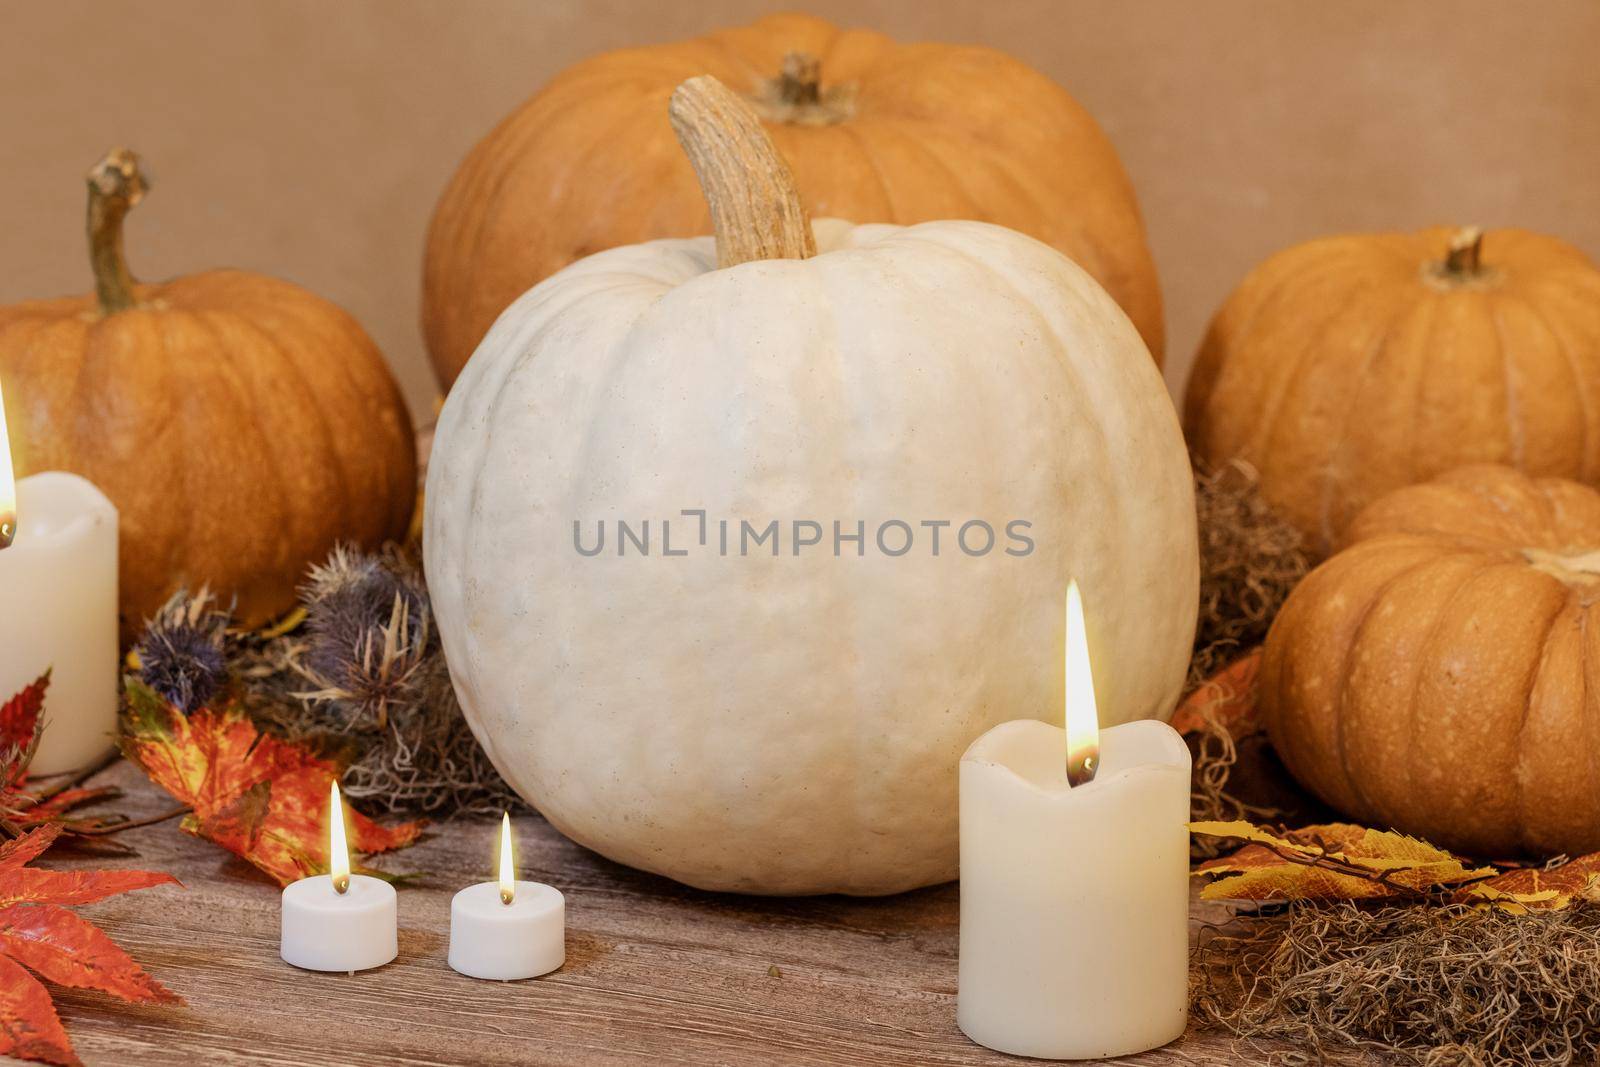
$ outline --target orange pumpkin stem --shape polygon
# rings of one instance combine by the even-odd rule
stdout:
[[[777,86],[780,101],[792,107],[816,107],[820,102],[820,60],[805,52],[791,52],[785,56]]]
[[[1449,246],[1445,263],[1446,272],[1456,275],[1474,275],[1480,271],[1483,230],[1478,227],[1473,226],[1461,228],[1452,238]]]
[[[817,57],[805,52],[792,52],[785,55],[779,75],[762,83],[751,98],[761,118],[769,122],[787,125],[824,126],[846,121],[854,114],[856,86],[852,83],[834,85],[824,91],[821,85],[821,64]]]
[[[94,166],[87,175],[88,193],[87,228],[91,265],[95,279],[97,296],[102,313],[108,315],[135,307],[134,280],[127,266],[123,246],[123,221],[128,211],[141,201],[149,186],[139,167],[138,155],[126,148],[114,148]]]
[[[716,78],[706,75],[686,80],[671,94],[669,116],[674,130],[696,174],[711,215],[720,269],[755,260],[808,258],[817,254],[814,237],[792,173],[751,107]]]

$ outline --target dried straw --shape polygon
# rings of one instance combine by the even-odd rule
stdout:
[[[1238,741],[1231,730],[1220,722],[1214,710],[1225,698],[1220,695],[1201,707],[1202,728],[1188,735],[1193,761],[1191,784],[1190,818],[1194,821],[1232,821],[1241,819],[1260,823],[1270,821],[1283,814],[1279,809],[1246,801],[1229,790],[1230,780],[1239,759]],[[1215,837],[1196,835],[1190,839],[1191,861],[1213,858],[1235,849],[1238,843]]]
[[[1244,651],[1263,641],[1272,621],[1293,587],[1311,568],[1301,533],[1275,514],[1260,495],[1256,470],[1240,459],[1213,470],[1197,457],[1194,461],[1201,564],[1199,617],[1188,684],[1191,690]]]
[[[1201,576],[1199,615],[1186,692],[1192,693],[1227,664],[1263,640],[1275,615],[1310,565],[1299,531],[1277,516],[1260,496],[1255,469],[1238,460],[1213,470],[1197,457],[1194,461]],[[1213,712],[1232,695],[1220,689],[1201,709],[1203,727],[1190,738],[1194,759],[1190,816],[1197,820],[1269,819],[1281,813],[1275,809],[1248,803],[1227,790],[1239,757],[1238,738]],[[1215,838],[1195,838],[1191,844],[1192,859],[1212,858],[1231,846]]]
[[[1583,905],[1560,911],[1512,915],[1496,909],[1427,904],[1372,907],[1296,905],[1240,917],[1227,926],[1203,934],[1191,968],[1192,1011],[1201,1024],[1223,1029],[1243,1038],[1292,1043],[1300,1052],[1273,1052],[1271,1060],[1281,1063],[1332,1063],[1361,1051],[1383,1053],[1384,1061],[1438,1067],[1515,1067],[1596,1063],[1600,1055],[1600,908]]]

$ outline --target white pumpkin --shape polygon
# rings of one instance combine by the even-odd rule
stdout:
[[[859,226],[819,221],[815,257],[750,259],[751,254],[806,256],[812,234],[771,144],[715,81],[694,78],[674,96],[674,117],[712,202],[717,239],[665,240],[598,253],[544,281],[505,312],[453,388],[438,425],[426,493],[426,566],[438,623],[463,711],[505,779],[567,836],[615,860],[707,889],[780,894],[885,894],[949,880],[957,875],[957,764],[964,747],[995,723],[1024,716],[1058,721],[1062,710],[1063,594],[1070,575],[1084,588],[1102,723],[1170,714],[1185,675],[1196,615],[1199,563],[1190,471],[1176,417],[1154,363],[1127,317],[1089,275],[1046,244],[978,222]],[[776,518],[780,541],[740,550],[741,519],[759,533]],[[608,531],[603,552],[591,551],[602,520]],[[638,549],[648,519],[649,555]]]

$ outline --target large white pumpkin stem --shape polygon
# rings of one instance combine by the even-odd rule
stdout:
[[[790,167],[782,158],[751,106],[712,75],[690,78],[675,89],[669,104],[669,116],[676,134],[693,167],[710,210],[716,242],[719,269],[755,260],[808,258],[817,254],[813,234]]]

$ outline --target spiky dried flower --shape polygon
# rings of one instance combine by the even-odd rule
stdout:
[[[422,698],[423,669],[434,644],[427,593],[418,575],[376,556],[338,545],[326,563],[313,567],[301,597],[307,613],[307,646],[300,665],[305,676],[315,688],[295,694],[308,702],[335,705],[347,720],[346,726],[387,728],[392,709],[415,706]]]
[[[521,804],[497,773],[461,714],[431,614],[431,608],[412,546],[390,545],[372,555],[341,546],[323,565],[313,568],[301,590],[304,624],[242,647],[241,667],[253,713],[293,737],[332,732],[355,742],[361,752],[341,783],[346,794],[395,813],[495,814]]]
[[[226,686],[228,678],[227,632],[232,612],[220,607],[208,588],[203,588],[193,596],[183,589],[173,594],[147,623],[145,631],[135,648],[141,681],[187,715],[206,705]]]

